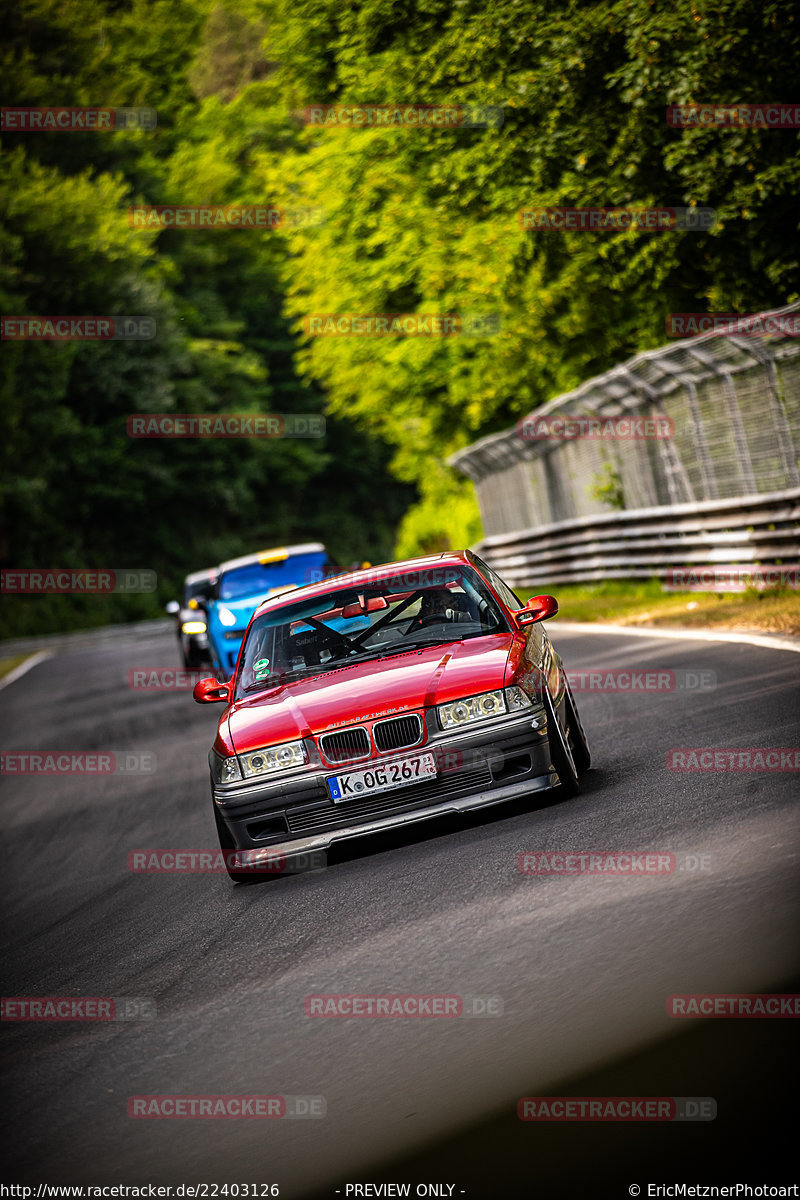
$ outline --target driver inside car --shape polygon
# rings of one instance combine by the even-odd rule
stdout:
[[[435,588],[423,592],[418,614],[411,621],[406,631],[406,635],[434,624],[442,624],[472,620],[472,615],[462,605],[469,604],[465,595],[452,593],[448,588]]]

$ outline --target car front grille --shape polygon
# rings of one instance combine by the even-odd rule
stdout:
[[[350,729],[324,734],[319,739],[321,748],[328,760],[334,762],[344,762],[367,757],[370,753],[370,745],[368,735],[365,729],[361,727],[355,727]]]
[[[447,801],[449,797],[468,795],[491,786],[491,777],[487,763],[483,763],[469,770],[443,774],[434,780],[336,805],[332,803],[312,809],[308,807],[301,811],[286,809],[286,817],[290,833],[298,835],[307,835],[346,826],[382,816],[433,806]]]
[[[373,726],[372,732],[376,747],[380,751],[389,751],[416,745],[422,739],[422,721],[418,714],[412,714],[407,716],[376,722]]]

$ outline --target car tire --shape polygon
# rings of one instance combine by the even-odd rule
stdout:
[[[565,680],[565,716],[568,732],[568,737],[573,759],[579,775],[587,771],[591,765],[591,753],[586,736],[571,690],[569,682]]]
[[[543,697],[547,724],[547,734],[551,763],[558,775],[563,795],[574,796],[580,792],[580,783],[578,771],[568,739],[558,719],[550,692],[545,688]]]

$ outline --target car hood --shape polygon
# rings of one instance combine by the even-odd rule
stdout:
[[[515,636],[506,632],[408,652],[372,662],[358,663],[261,692],[252,698],[237,701],[227,712],[228,730],[236,753],[244,753],[265,745],[315,735],[331,729],[447,702],[465,696],[499,688],[505,684],[508,659]]]

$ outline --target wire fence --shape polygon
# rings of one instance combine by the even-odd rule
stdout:
[[[549,402],[513,428],[483,438],[448,460],[475,483],[486,538],[607,514],[688,505],[781,493],[800,485],[800,338],[780,332],[742,332],[721,335],[712,331],[641,354]],[[660,436],[565,436],[558,418],[573,418],[573,429],[637,418],[652,421]],[[750,329],[800,327],[800,303],[762,315]],[[543,420],[562,431],[557,436],[533,437]]]

